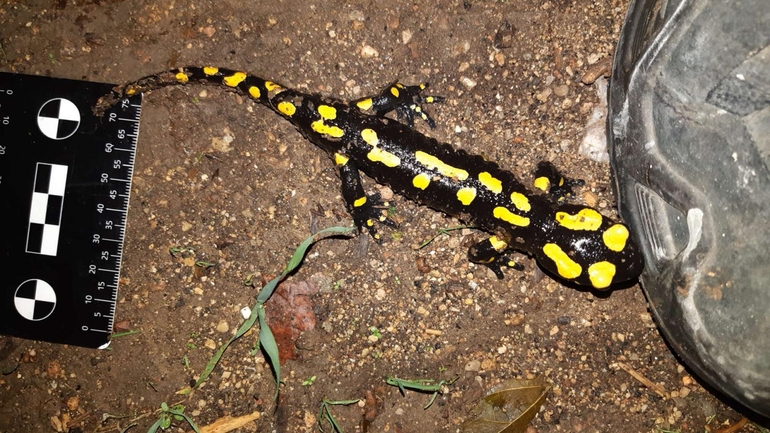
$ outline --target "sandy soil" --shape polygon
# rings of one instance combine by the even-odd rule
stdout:
[[[267,306],[294,318],[298,309],[317,320],[313,329],[288,337],[294,359],[286,360],[280,400],[275,402],[273,377],[263,354],[249,355],[256,336],[251,333],[230,348],[206,385],[187,397],[174,394],[194,380],[220,344],[227,340],[241,322],[240,309],[253,303],[257,290],[242,283],[249,274],[258,282],[279,274],[295,246],[315,229],[348,223],[334,166],[327,157],[271,112],[218,89],[178,88],[150,93],[145,99],[117,315],[119,329],[141,332],[115,339],[107,352],[0,337],[2,362],[22,361],[13,373],[0,377],[0,432],[118,432],[135,421],[134,431],[145,431],[155,421],[160,402],[181,403],[199,425],[255,412],[261,416],[239,431],[312,432],[321,401],[366,398],[366,403],[333,409],[345,432],[456,432],[474,401],[502,380],[543,375],[554,388],[530,429],[540,432],[701,432],[742,418],[700,385],[671,353],[655,327],[638,286],[604,295],[572,289],[541,275],[532,260],[521,258],[527,269],[499,281],[489,271],[466,262],[466,246],[482,234],[457,230],[419,250],[414,247],[441,228],[459,225],[457,221],[398,197],[393,200],[400,228],[382,231],[387,242],[376,244],[365,238],[324,240],[315,246],[287,289],[305,288],[316,294],[271,300]],[[611,55],[625,11],[625,1],[550,0],[474,1],[306,2],[95,0],[5,1],[0,4],[0,68],[5,71],[120,83],[182,64],[212,64],[242,69],[293,87],[345,99],[372,94],[397,78],[410,84],[429,81],[433,93],[447,97],[447,103],[432,108],[438,128],[416,127],[440,140],[486,156],[527,179],[539,160],[551,160],[570,176],[587,180],[577,200],[593,202],[608,215],[614,211],[607,167],[576,154],[587,119],[599,101],[593,87],[580,83],[582,75]],[[402,395],[382,379],[388,375],[412,378],[459,379],[425,411],[428,396],[412,392]],[[495,36],[506,21],[514,27],[512,42],[496,49]],[[626,366],[666,390],[665,399],[620,368]],[[207,270],[193,265],[198,259],[216,264]],[[169,247],[193,249],[173,257]]]

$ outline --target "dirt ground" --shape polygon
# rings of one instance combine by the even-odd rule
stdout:
[[[305,333],[287,327],[283,385],[277,402],[272,374],[263,354],[250,355],[257,334],[248,334],[229,349],[207,383],[187,397],[174,394],[197,377],[218,346],[228,339],[242,320],[239,309],[253,305],[257,289],[243,285],[247,275],[259,282],[278,274],[300,241],[319,228],[349,224],[334,165],[290,126],[267,110],[219,89],[186,87],[153,92],[145,97],[117,313],[118,329],[140,332],[114,339],[109,350],[100,351],[1,337],[3,361],[22,359],[14,373],[0,377],[0,432],[97,432],[146,431],[157,418],[161,403],[182,403],[198,425],[207,425],[223,417],[258,413],[260,417],[238,431],[313,432],[321,400],[365,399],[359,404],[332,409],[345,432],[456,432],[475,400],[502,380],[543,375],[554,388],[530,428],[532,432],[698,432],[735,423],[742,417],[708,392],[672,354],[656,328],[638,285],[604,295],[569,288],[541,274],[532,260],[521,257],[525,272],[508,272],[504,281],[466,260],[466,246],[483,235],[466,229],[442,236],[423,249],[414,248],[441,228],[458,226],[459,222],[396,196],[392,201],[400,227],[381,230],[386,241],[380,245],[365,238],[325,240],[315,245],[301,269],[287,281],[288,295],[267,302],[278,328],[281,317],[316,321]],[[587,180],[577,197],[611,214],[614,204],[607,167],[576,154],[589,115],[599,101],[593,86],[582,84],[580,79],[610,57],[625,13],[625,0],[395,1],[350,4],[340,1],[148,1],[92,0],[4,1],[0,6],[0,68],[5,71],[119,83],[179,65],[211,64],[242,69],[289,86],[349,100],[375,93],[397,78],[410,84],[429,81],[433,93],[447,97],[447,103],[431,107],[438,127],[416,126],[426,134],[494,160],[527,180],[539,160],[551,160],[570,176]],[[411,392],[401,395],[384,377],[458,379],[425,411],[428,395]],[[664,389],[666,399],[628,373],[634,371]],[[511,44],[499,37],[506,21],[513,26]],[[206,269],[193,265],[197,260],[216,264]],[[190,431],[179,422],[170,431]],[[186,250],[172,256],[170,246]],[[761,431],[751,424],[743,431]]]

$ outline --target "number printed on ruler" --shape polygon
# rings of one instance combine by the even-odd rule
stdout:
[[[108,84],[5,73],[0,72],[0,200],[4,205],[4,235],[0,239],[0,254],[5,258],[6,270],[0,286],[0,334],[96,348],[106,346],[110,340],[118,296],[125,230],[141,111],[141,94],[122,100],[97,118],[91,109],[100,97],[110,92],[114,85]]]

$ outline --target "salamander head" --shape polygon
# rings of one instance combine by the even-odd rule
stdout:
[[[548,224],[544,224],[545,240],[540,248],[534,252],[539,263],[548,270],[568,281],[602,290],[616,284],[637,278],[643,269],[642,257],[626,226],[601,215],[598,211],[584,206],[567,204],[553,209],[553,217]]]

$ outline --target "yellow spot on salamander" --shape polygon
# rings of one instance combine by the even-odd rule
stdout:
[[[513,192],[511,195],[511,200],[516,208],[522,211],[527,212],[531,210],[531,206],[529,201],[527,197],[523,194],[518,192]]]
[[[622,251],[625,247],[629,234],[628,230],[623,224],[615,224],[606,230],[602,235],[604,243],[610,250],[618,252]]]
[[[321,105],[318,107],[318,111],[322,118],[326,120],[332,120],[336,118],[337,114],[337,112],[335,108],[327,105]]]
[[[379,162],[389,167],[397,167],[400,163],[400,158],[394,154],[383,150],[379,148],[375,147],[367,154],[367,158],[374,162]]]
[[[400,158],[394,154],[376,147],[380,143],[376,131],[369,128],[365,128],[360,132],[362,139],[374,148],[367,154],[367,158],[374,162],[379,162],[389,167],[396,167],[401,163]]]
[[[282,101],[277,104],[277,109],[282,113],[285,115],[290,117],[295,114],[296,110],[296,106],[292,103],[287,101]]]
[[[240,72],[235,72],[233,75],[223,78],[223,83],[227,86],[231,87],[235,87],[239,85],[243,81],[247,78],[247,74]]]
[[[502,182],[498,179],[494,177],[488,172],[482,172],[478,174],[478,178],[482,185],[494,193],[498,194],[502,192]]]
[[[425,102],[428,103],[434,103],[435,99],[433,96],[429,96],[425,98]],[[423,89],[425,88],[421,86]]]
[[[549,190],[550,186],[550,181],[547,177],[543,176],[544,177],[539,177],[535,179],[533,183],[534,187],[541,190],[546,192]]]
[[[219,70],[217,67],[207,66],[202,68],[205,75],[210,76],[217,74]]]
[[[268,92],[272,92],[272,91],[276,90],[280,91],[283,88],[279,85],[273,82],[269,81],[265,81],[265,83],[264,85]]]
[[[349,159],[347,156],[337,153],[335,153],[334,156],[335,164],[339,166],[343,166],[348,163]]]
[[[543,248],[543,252],[552,260],[556,266],[558,274],[566,279],[571,280],[581,275],[582,271],[582,267],[568,256],[557,244],[551,243],[547,243]]]
[[[353,205],[355,206],[353,207],[359,207],[363,206],[366,202],[368,197],[364,196],[354,201]]]
[[[373,104],[373,100],[370,98],[366,98],[356,103],[357,107],[362,110],[367,110],[371,108]]]
[[[397,87],[393,86],[395,87],[391,87],[390,91],[393,96],[397,98],[398,98],[400,93]]]
[[[616,265],[606,261],[602,261],[592,264],[588,269],[588,273],[590,281],[594,288],[599,289],[603,289],[609,287],[612,283],[613,278],[616,273]]]
[[[525,227],[530,224],[530,219],[526,217],[523,217],[513,213],[505,207],[495,207],[493,211],[493,216],[509,223],[516,226]]]
[[[343,136],[344,132],[340,127],[327,125],[322,120],[318,120],[311,123],[311,129],[320,134],[324,135],[328,135],[335,138],[339,138]]]
[[[491,236],[488,240],[495,251],[500,252],[504,251],[507,248],[508,244],[504,241],[500,239],[496,236]]]
[[[465,187],[458,190],[457,195],[458,200],[465,206],[470,205],[472,201],[476,198],[476,192],[477,194],[476,188],[469,187]]]
[[[468,178],[468,172],[464,170],[448,165],[436,157],[427,153],[420,151],[415,152],[416,160],[429,169],[436,169],[441,174],[449,178],[454,178],[460,180],[464,180]]]
[[[361,136],[366,143],[372,146],[376,146],[379,142],[377,132],[369,128],[366,128],[361,131]]]
[[[189,79],[188,75],[183,72],[178,72],[175,76],[176,80],[181,83],[186,83],[190,80]]]
[[[419,189],[424,190],[429,186],[431,180],[430,176],[424,173],[420,173],[414,177],[412,182],[415,187]]]
[[[136,89],[130,88],[125,91],[125,94],[129,96],[136,94]]]
[[[248,90],[250,95],[255,99],[259,99],[261,96],[261,92],[259,88],[255,86],[251,86]]]
[[[589,208],[583,208],[576,215],[571,215],[565,212],[556,212],[556,221],[562,226],[571,230],[580,230],[595,231],[602,225],[602,216],[596,210]]]

